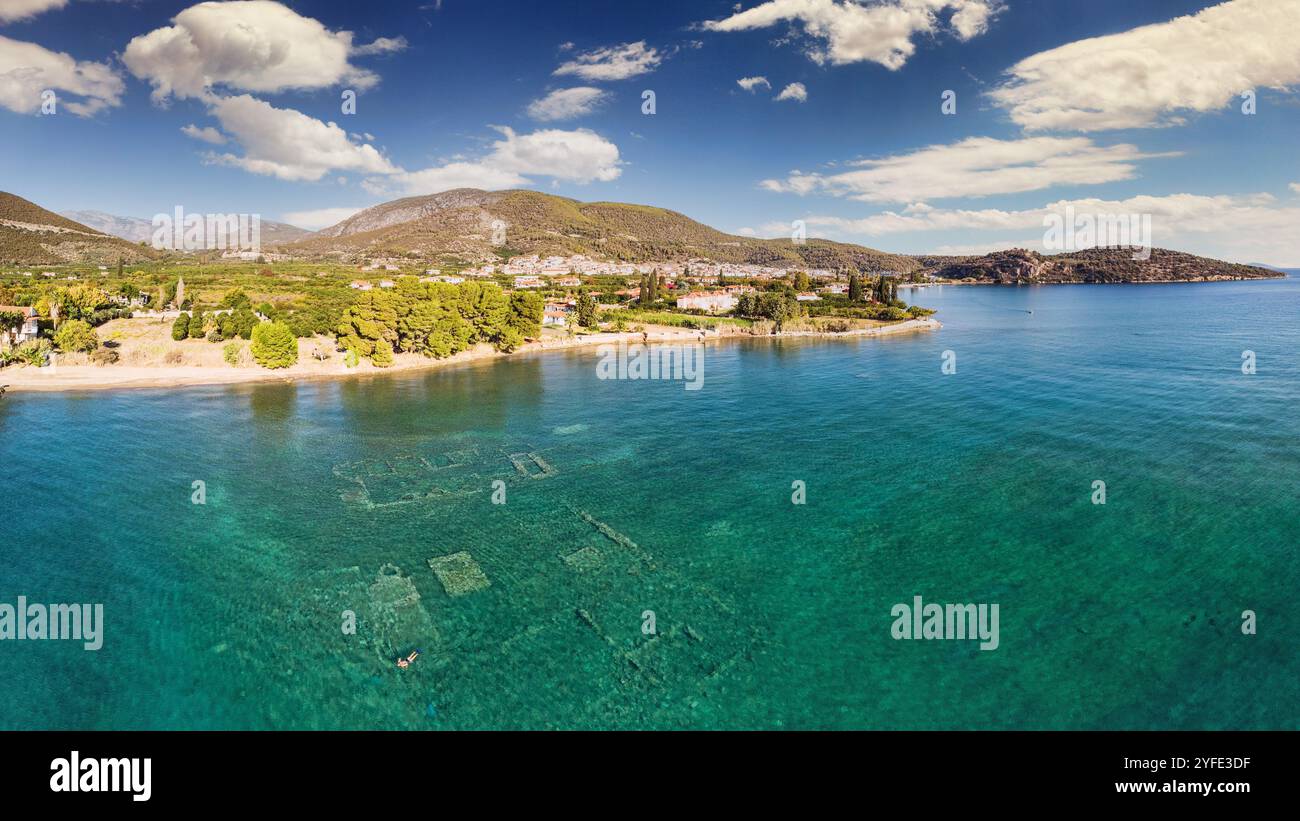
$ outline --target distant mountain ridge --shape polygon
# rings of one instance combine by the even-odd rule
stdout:
[[[88,210],[61,212],[63,216],[106,234],[134,242],[151,242],[154,230],[152,221],[135,217],[126,217],[109,214],[99,211]],[[313,235],[310,231],[287,224],[273,221],[260,220],[261,244],[269,247],[299,241]]]
[[[157,258],[161,255],[152,249],[102,232],[81,223],[47,210],[17,195],[0,191],[0,262],[7,264],[54,265],[68,263],[116,264],[119,259],[128,264]]]
[[[1093,249],[1050,256],[1018,248],[972,257],[893,254],[857,245],[821,239],[761,239],[726,234],[674,211],[650,206],[607,202],[585,202],[529,190],[487,191],[476,189],[456,189],[432,195],[404,198],[365,209],[315,234],[283,223],[262,221],[262,245],[292,257],[353,263],[385,257],[434,262],[492,262],[515,254],[586,255],[594,259],[636,262],[670,262],[697,259],[791,269],[844,269],[1009,284],[1167,282],[1285,277],[1285,273],[1267,266],[1236,264],[1164,249],[1152,249],[1149,260],[1135,260],[1131,249]],[[0,192],[0,264],[133,263],[166,256],[146,245],[152,234],[152,222],[95,211],[52,213],[16,195]]]
[[[670,210],[650,206],[607,202],[585,202],[529,190],[486,191],[477,189],[455,189],[437,194],[396,200],[360,212],[306,240],[281,249],[288,253],[353,260],[377,257],[413,257],[478,262],[500,259],[500,252],[568,256],[582,253],[595,259],[664,262],[703,258],[715,261],[792,268],[853,268],[911,273],[920,266],[913,257],[822,239],[809,239],[803,243],[729,235]]]

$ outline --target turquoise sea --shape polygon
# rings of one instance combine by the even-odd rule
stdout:
[[[0,641],[0,728],[167,728],[1300,728],[1300,561],[1300,280],[1183,285],[928,288],[909,299],[939,309],[941,332],[879,339],[736,341],[709,344],[701,391],[674,382],[598,381],[595,351],[532,355],[421,374],[290,384],[47,395],[11,393],[0,401],[0,600],[103,603],[106,639],[97,653],[74,642]],[[1000,647],[982,652],[974,642],[893,640],[892,605],[924,601],[1000,605]],[[424,654],[404,671],[393,660],[414,647]],[[1242,374],[1242,351],[1255,351],[1258,373]],[[806,505],[792,505],[792,482],[806,482]],[[1094,480],[1106,482],[1107,504],[1092,504]],[[1244,610],[1256,612],[1257,634],[1242,634]],[[956,353],[957,373],[942,374],[943,351]],[[192,504],[193,482],[205,482],[206,504]],[[343,632],[344,610],[356,614],[356,634]]]

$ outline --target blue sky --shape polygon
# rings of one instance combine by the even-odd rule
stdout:
[[[1157,245],[1238,260],[1300,266],[1300,177],[1294,137],[1300,124],[1300,38],[1293,37],[1300,0],[1066,2],[1062,0],[840,0],[545,2],[517,0],[403,0],[196,3],[155,0],[8,0],[0,14],[0,186],[54,210],[92,209],[147,218],[180,205],[190,211],[251,212],[316,228],[370,204],[462,184],[531,188],[580,199],[639,202],[672,208],[726,231],[788,237],[792,220],[805,220],[808,233],[900,252],[965,252],[1042,242],[1042,214],[1070,203],[1085,211],[1151,214]],[[57,93],[57,114],[40,115],[40,92]],[[341,93],[357,91],[356,114],[343,114]],[[943,91],[956,93],[956,114],[940,111]],[[641,111],[646,90],[655,92],[655,114]],[[1241,111],[1246,89],[1254,92],[1254,114]]]

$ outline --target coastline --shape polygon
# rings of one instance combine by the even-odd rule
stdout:
[[[1030,287],[1064,285],[1153,285],[1176,284],[1197,284],[1227,282],[1272,281],[1289,278],[1287,273],[1277,271],[1275,276],[1261,277],[1208,276],[1200,278],[1131,280],[1112,282],[1102,282],[1083,280],[1059,280],[1028,282],[1013,281],[1007,282],[991,279],[978,279],[974,278],[916,283],[898,283],[898,289],[916,289],[945,286],[979,286]]]
[[[943,326],[931,316],[891,324],[838,332],[805,330],[762,335],[739,332],[724,333],[662,328],[646,332],[604,332],[568,338],[551,338],[528,343],[511,353],[501,353],[484,344],[443,359],[434,359],[415,354],[400,354],[391,367],[379,368],[365,361],[349,369],[337,361],[321,362],[300,359],[299,363],[288,369],[274,370],[256,367],[87,365],[58,365],[53,368],[34,368],[27,366],[0,371],[0,383],[10,393],[182,388],[326,379],[339,379],[430,370],[453,365],[610,344],[713,342],[727,339],[852,338],[882,336],[938,330]]]

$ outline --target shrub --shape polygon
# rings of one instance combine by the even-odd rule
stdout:
[[[89,322],[92,326],[98,326],[113,320],[118,319],[130,318],[133,313],[132,309],[126,308],[114,308],[97,310],[90,315]]]
[[[287,325],[277,322],[269,322],[257,325],[252,332],[251,352],[254,359],[261,365],[268,368],[286,368],[298,363],[298,350],[297,339]]]
[[[23,343],[13,350],[15,360],[37,368],[44,365],[47,357],[52,351],[51,343],[44,339],[35,339]]]
[[[186,339],[189,335],[189,323],[190,319],[189,314],[181,313],[173,323],[172,334],[173,340],[178,341]]]
[[[238,364],[243,346],[242,342],[238,341],[231,341],[226,344],[223,349],[223,358],[225,362],[233,366]]]
[[[375,344],[374,352],[371,357],[372,363],[378,367],[388,367],[392,365],[394,360],[393,352],[392,348],[386,340],[380,339]]]
[[[189,337],[195,339],[202,339],[205,335],[205,324],[206,316],[202,314],[196,309],[192,314],[189,324],[188,333]]]
[[[102,348],[93,352],[90,357],[93,363],[97,365],[105,365],[117,363],[120,357],[118,351],[108,348]]]
[[[99,341],[95,332],[87,322],[82,320],[71,320],[62,324],[54,336],[54,344],[63,352],[91,352],[99,348]]]

